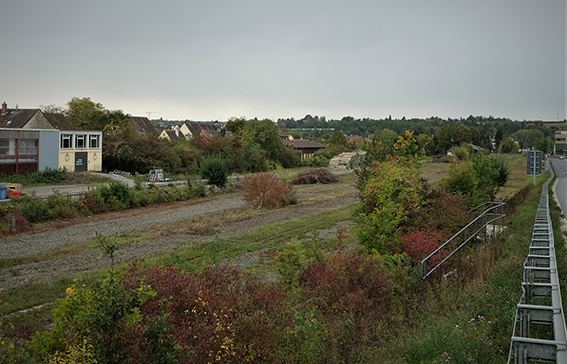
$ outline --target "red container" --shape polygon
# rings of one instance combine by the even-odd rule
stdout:
[[[22,193],[20,192],[14,192],[10,190],[7,190],[7,198],[9,199],[15,197],[21,197],[22,195]]]

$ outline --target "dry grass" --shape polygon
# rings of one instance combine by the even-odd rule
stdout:
[[[527,185],[533,184],[533,175],[528,175],[526,172],[527,160],[525,155],[514,154],[512,155],[503,154],[497,156],[509,162],[510,173],[506,185],[500,189],[496,196],[498,200],[503,200],[512,196]],[[547,179],[547,174],[542,176],[536,176],[536,180]]]
[[[438,187],[439,183],[442,178],[447,176],[450,164],[451,163],[438,163],[428,162],[423,164],[420,168],[423,178],[425,178],[432,187]]]

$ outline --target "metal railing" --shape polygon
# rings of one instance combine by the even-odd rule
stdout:
[[[554,244],[554,235],[549,210],[548,186],[554,175],[551,169],[551,176],[544,184],[532,234],[532,238],[527,258],[524,263],[524,271],[522,287],[523,293],[517,306],[508,359],[509,364],[513,359],[516,364],[523,364],[533,361],[552,363],[567,363],[567,334],[559,284]],[[534,338],[530,333],[530,329],[534,324],[541,325],[552,325],[554,330],[545,330],[553,333],[553,339]]]
[[[469,212],[482,211],[477,217],[423,260],[421,263],[421,273],[422,279],[425,279],[437,270],[440,280],[443,273],[442,265],[452,258],[454,263],[455,254],[462,249],[466,249],[468,243],[480,237],[486,237],[488,233],[487,228],[492,222],[492,233],[495,233],[497,229],[496,225],[499,220],[501,229],[503,228],[504,210],[505,202],[488,202],[469,211]]]

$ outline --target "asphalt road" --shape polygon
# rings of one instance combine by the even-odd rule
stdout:
[[[557,180],[557,184],[555,188],[555,194],[564,214],[567,210],[567,159],[551,158],[551,162],[553,165],[556,174],[558,178]]]

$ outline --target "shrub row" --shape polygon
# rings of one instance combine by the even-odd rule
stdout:
[[[97,187],[77,198],[63,195],[57,193],[46,198],[37,198],[33,196],[24,196],[17,198],[13,198],[11,202],[0,205],[0,232],[5,233],[16,230],[25,230],[25,222],[36,223],[59,219],[65,219],[127,209],[147,206],[155,204],[192,199],[202,197],[207,194],[207,187],[193,183],[181,188],[170,186],[159,188],[155,187],[144,190],[129,189],[125,184],[117,181],[111,181],[108,186]],[[18,213],[22,218],[18,220]]]
[[[14,174],[10,175],[0,174],[0,182],[13,183],[20,183],[24,185],[56,184],[58,184],[63,180],[65,175],[67,171],[63,169],[57,169],[45,168],[45,171],[39,171],[31,173],[21,174]]]

